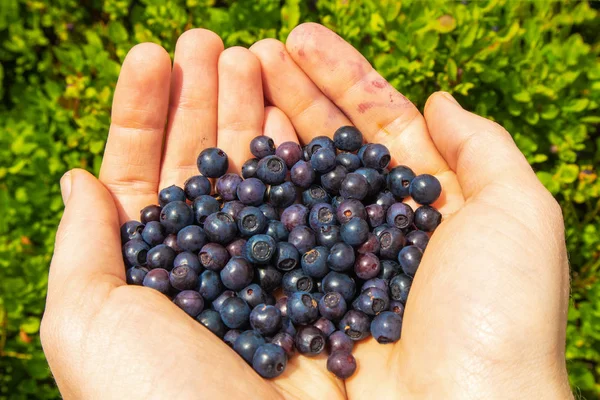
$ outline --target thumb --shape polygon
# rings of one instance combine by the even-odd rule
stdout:
[[[124,268],[121,256],[118,215],[113,199],[105,187],[92,175],[87,171],[76,169],[66,173],[61,180],[61,190],[66,207],[56,235],[55,250],[50,269],[48,293],[48,302],[52,301],[54,296],[65,297],[78,288],[86,287],[89,283],[109,280],[114,284],[124,284]]]

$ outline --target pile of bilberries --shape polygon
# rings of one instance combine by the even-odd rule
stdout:
[[[183,188],[172,186],[159,191],[159,205],[146,206],[141,212],[141,221],[128,221],[121,228],[127,283],[152,288],[170,297],[176,305],[228,344],[264,378],[275,378],[284,372],[288,358],[296,351],[307,356],[314,356],[328,349],[327,369],[343,380],[352,375],[357,367],[352,351],[354,343],[371,335],[381,344],[400,340],[404,307],[412,282],[429,239],[429,234],[441,223],[441,214],[431,206],[441,194],[440,182],[431,175],[417,175],[407,166],[397,166],[389,170],[390,154],[385,145],[371,143],[363,144],[363,135],[355,127],[345,126],[337,130],[332,139],[320,135],[302,148],[295,142],[286,142],[276,148],[271,138],[262,135],[251,140],[250,151],[256,157],[243,164],[242,176],[228,172],[228,156],[218,148],[203,149],[197,162],[200,175],[189,178]],[[421,206],[414,210],[401,200],[410,197]],[[214,188],[209,178],[215,178]]]

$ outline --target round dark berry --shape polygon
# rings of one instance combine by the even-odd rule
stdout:
[[[142,223],[143,224],[147,224],[148,222],[155,221],[160,221],[160,214],[162,209],[160,206],[156,205],[151,205],[144,207],[140,212],[140,219]]]
[[[395,203],[388,209],[386,217],[387,223],[390,226],[394,226],[399,229],[404,229],[409,227],[412,225],[414,218],[414,213],[412,209],[408,204],[404,203]]]
[[[296,292],[311,292],[314,287],[314,282],[312,278],[308,275],[304,273],[303,269],[297,269],[288,272],[283,275],[282,280],[282,287],[283,291],[286,295],[290,295]]]
[[[429,232],[433,232],[441,222],[442,218],[442,214],[437,210],[430,206],[421,206],[415,211],[414,216],[414,223],[417,228],[422,231]]]
[[[306,226],[301,225],[294,228],[290,233],[288,238],[288,242],[296,247],[301,254],[306,252],[312,248],[316,246],[316,240],[314,232],[310,228]]]
[[[396,260],[398,253],[405,243],[405,239],[404,235],[400,229],[393,227],[384,229],[379,235],[380,249],[380,257],[384,259],[389,259]]]
[[[311,157],[310,163],[314,170],[318,173],[326,173],[334,169],[336,165],[335,159],[336,155],[335,151],[328,148],[320,148],[313,153]]]
[[[314,182],[315,178],[315,172],[313,168],[309,162],[304,161],[300,160],[291,168],[290,173],[290,178],[293,183],[297,186],[304,188],[308,188]]]
[[[389,310],[393,312],[402,317],[404,313],[405,308],[404,304],[399,301],[393,300],[391,302],[390,300]]]
[[[247,243],[246,239],[241,238],[233,241],[226,246],[226,248],[228,252],[231,257],[239,257],[243,256],[243,251],[245,247],[246,241]]]
[[[329,271],[329,267],[327,265],[327,259],[329,255],[329,249],[321,246],[317,246],[304,253],[301,259],[301,265],[304,273],[314,278],[321,278],[325,276]]]
[[[173,185],[163,189],[159,192],[159,196],[158,198],[160,206],[164,207],[167,204],[173,201],[186,201],[186,196],[184,190],[176,185]]]
[[[345,333],[350,338],[355,341],[361,340],[369,336],[370,320],[369,316],[363,312],[358,310],[349,310],[339,322],[339,329]]]
[[[356,171],[357,169],[361,167],[361,162],[359,158],[356,154],[350,153],[341,153],[336,156],[336,163],[339,165],[344,167],[347,173]]]
[[[231,329],[237,329],[246,326],[249,320],[249,316],[251,311],[247,303],[242,299],[238,297],[232,297],[225,300],[222,305],[219,313],[224,324]]]
[[[210,178],[217,178],[225,174],[229,166],[228,158],[225,152],[217,148],[207,148],[200,153],[197,160],[197,167],[201,174]]]
[[[337,221],[335,212],[333,208],[330,204],[326,203],[318,203],[313,206],[309,214],[309,224],[312,229],[316,232],[323,226],[332,225],[336,225]]]
[[[407,300],[412,283],[412,279],[408,276],[404,274],[398,274],[391,279],[389,284],[390,288],[390,297],[394,300],[400,301],[405,304]]]
[[[339,191],[341,196],[345,198],[350,198],[360,200],[364,199],[367,195],[369,187],[369,184],[366,178],[362,175],[355,172],[347,174],[342,183]]]
[[[406,246],[399,252],[398,257],[398,261],[402,269],[405,274],[410,276],[414,276],[418,268],[421,261],[423,255],[423,251],[419,247],[415,246]]]
[[[227,329],[220,317],[219,313],[213,310],[205,309],[195,319],[202,324],[206,328],[219,338],[223,338],[227,330]]]
[[[247,205],[238,200],[234,200],[232,201],[224,202],[221,212],[225,213],[231,216],[236,222],[240,211]]]
[[[210,270],[206,270],[200,275],[199,280],[198,290],[205,300],[212,301],[216,299],[223,291],[223,285],[221,281],[219,273]]]
[[[370,288],[377,288],[382,290],[387,293],[389,289],[388,281],[382,278],[376,277],[378,278],[373,278],[368,280],[364,282],[361,288],[361,293],[367,289]]]
[[[176,289],[181,291],[186,290],[190,290],[195,289],[198,285],[198,276],[193,269],[186,265],[182,265],[172,269],[169,275],[170,282],[172,287]]]
[[[238,291],[249,285],[252,281],[254,274],[254,270],[251,264],[243,258],[239,257],[232,257],[221,271],[220,276],[224,286],[231,290]]]
[[[313,185],[308,189],[302,192],[302,202],[306,207],[311,208],[315,205],[321,203],[327,203],[330,201],[330,197],[325,190],[321,187],[317,185]]]
[[[253,138],[250,144],[250,151],[255,157],[260,159],[267,156],[274,155],[276,150],[275,145],[273,139],[267,136],[258,136]]]
[[[237,231],[237,225],[233,217],[223,212],[216,212],[209,215],[204,221],[204,231],[210,241],[222,244],[226,244],[230,242],[235,238]]]
[[[172,290],[172,288],[169,279],[169,272],[166,270],[161,268],[157,268],[149,271],[146,275],[143,280],[143,286],[151,288],[156,290],[168,296]]]
[[[155,246],[162,243],[166,237],[166,230],[160,222],[156,221],[149,221],[145,226],[142,232],[142,236],[143,240],[151,246]]]
[[[359,310],[369,315],[374,316],[389,309],[389,299],[387,291],[374,287],[371,287],[364,290],[357,298],[353,304],[354,308]]]
[[[380,248],[380,243],[378,238],[374,233],[369,233],[366,241],[362,244],[356,248],[357,253],[362,254],[368,253],[372,253],[376,255],[379,254]]]
[[[228,290],[224,290],[218,297],[212,301],[212,307],[215,311],[220,312],[223,304],[226,300],[232,297],[236,297],[236,293],[234,291]]]
[[[426,205],[432,204],[439,198],[442,189],[439,180],[434,176],[427,174],[423,174],[415,177],[412,181],[409,187],[409,193],[413,200],[419,204]]]
[[[277,248],[277,244],[271,236],[264,234],[258,234],[249,238],[246,244],[244,253],[247,260],[256,264],[267,264],[275,254]]]
[[[267,220],[268,221],[274,220],[278,220],[279,216],[277,211],[273,205],[266,203],[264,204],[263,204],[258,207],[261,211]]]
[[[297,162],[301,159],[302,155],[302,150],[299,144],[291,141],[286,142],[282,143],[277,147],[275,154],[285,161],[287,167],[290,168]]]
[[[356,290],[356,285],[353,279],[349,276],[345,274],[332,271],[325,276],[322,281],[322,292],[326,293],[329,292],[337,292],[341,294],[346,302],[350,302],[353,298],[355,294]]]
[[[285,179],[287,172],[287,168],[285,162],[279,157],[274,155],[270,155],[261,159],[258,164],[256,173],[256,177],[265,183],[275,185],[283,183]]]
[[[209,243],[204,245],[200,251],[198,257],[200,262],[204,268],[215,271],[220,272],[228,262],[230,258],[229,253],[226,248],[221,245],[217,243]]]
[[[130,240],[123,245],[122,250],[124,260],[128,266],[142,266],[146,264],[147,256],[148,252],[150,248],[147,243],[140,239],[136,239]]]
[[[288,358],[293,356],[295,352],[295,348],[294,337],[288,333],[282,332],[278,332],[273,338],[271,342],[272,344],[277,345],[283,349],[288,357]]]
[[[192,207],[194,211],[194,216],[197,223],[203,224],[208,216],[219,211],[220,207],[219,201],[209,195],[201,195],[196,198],[193,203]]]
[[[145,267],[132,267],[126,270],[126,280],[127,284],[132,285],[136,285],[141,286],[145,277],[149,270]]]
[[[342,318],[345,314],[347,310],[347,306],[346,302],[344,298],[340,293],[336,292],[327,292],[319,301],[319,310],[321,315],[327,319],[336,321]]]
[[[341,224],[347,223],[351,219],[355,217],[366,220],[367,218],[367,213],[364,205],[359,200],[353,199],[344,199],[338,206],[336,210],[336,214],[338,222]]]
[[[270,220],[267,225],[266,234],[274,238],[276,242],[287,241],[289,233],[282,222],[278,220]]]
[[[390,153],[388,149],[385,145],[376,143],[369,143],[361,154],[360,157],[363,165],[368,168],[372,168],[381,170],[386,168],[389,164],[391,160]]]
[[[330,268],[335,271],[340,272],[344,272],[349,270],[353,267],[355,260],[355,254],[353,249],[350,245],[343,242],[339,242],[334,244],[330,250],[327,262]]]
[[[385,222],[386,218],[386,213],[381,205],[377,204],[371,204],[365,208],[367,215],[369,224],[371,228],[375,228],[379,226]]]
[[[248,178],[243,181],[238,185],[237,192],[238,199],[243,203],[247,205],[257,206],[262,203],[266,192],[266,187],[264,183],[260,180],[256,178]]]
[[[340,232],[342,240],[348,244],[352,246],[357,246],[363,243],[368,239],[369,229],[368,223],[364,219],[353,217],[346,223],[342,224]]]
[[[300,292],[295,292],[288,296],[287,307],[287,314],[291,321],[296,324],[309,324],[315,321],[318,317],[319,311],[318,306],[318,302],[314,299],[310,293],[299,291]]]
[[[147,252],[146,263],[149,269],[160,268],[170,271],[173,267],[176,254],[174,250],[163,244],[154,247]]]
[[[281,326],[281,314],[279,309],[272,305],[258,304],[251,312],[249,317],[252,328],[261,334],[266,336],[270,336],[278,332]]]
[[[363,254],[359,254],[356,259],[354,270],[357,277],[364,280],[372,279],[378,275],[381,269],[380,263],[378,257],[371,253],[367,253]]]
[[[282,271],[288,271],[292,270],[298,266],[300,261],[300,256],[298,251],[295,246],[287,242],[278,242],[277,245],[277,251],[273,262],[276,268]]]
[[[388,191],[383,191],[377,195],[376,202],[376,204],[382,205],[384,212],[388,212],[387,211],[391,205],[396,203],[397,201],[392,193]]]
[[[336,165],[334,169],[322,175],[320,179],[322,187],[330,194],[335,194],[339,193],[342,183],[345,178],[347,174],[346,168],[340,165]]]
[[[204,305],[204,300],[201,295],[197,291],[193,290],[184,290],[175,296],[173,302],[180,308],[189,315],[194,318],[202,312]]]
[[[393,195],[402,198],[409,196],[409,190],[410,184],[415,177],[415,173],[408,167],[404,166],[395,166],[389,173],[387,177],[387,184],[388,188]]]
[[[324,333],[325,337],[329,337],[336,329],[335,325],[330,320],[323,317],[321,317],[316,321],[312,324]]]
[[[135,239],[142,240],[142,233],[144,228],[144,224],[143,224],[138,221],[133,221],[128,221],[123,224],[120,228],[121,239],[122,245],[129,241]]]
[[[245,237],[249,237],[254,235],[263,233],[266,229],[267,225],[267,219],[259,208],[251,206],[247,206],[239,213],[237,222],[238,230],[241,235]]]
[[[236,352],[248,363],[252,363],[253,358],[255,353],[259,347],[265,343],[265,339],[259,333],[252,330],[248,330],[241,333],[235,342],[233,347]]]
[[[265,303],[266,299],[267,293],[259,284],[253,283],[238,292],[237,295],[245,301],[247,302],[251,309],[261,304]]]
[[[368,184],[367,197],[374,197],[380,192],[382,188],[385,184],[385,177],[379,172],[375,169],[371,168],[363,168],[356,169],[355,173],[363,176],[366,180]]]
[[[429,241],[429,237],[426,232],[416,230],[411,232],[406,235],[406,245],[413,245],[418,247],[424,251]]]
[[[330,149],[331,151],[335,152],[335,146],[333,141],[329,137],[325,136],[317,136],[312,139],[306,146],[306,151],[308,159],[310,159],[314,153],[318,150],[322,148]]]
[[[308,208],[306,206],[299,204],[294,204],[284,209],[281,215],[281,221],[285,226],[288,231],[290,231],[296,227],[296,226],[305,225],[307,224],[307,219],[309,212]]]
[[[316,235],[317,245],[324,246],[328,248],[332,248],[336,243],[340,242],[341,238],[340,233],[340,227],[337,225],[326,225],[318,228],[315,233]]]
[[[177,244],[177,235],[175,234],[168,234],[163,242],[163,244],[164,244],[172,249],[177,253],[183,252],[182,251],[182,250]]]
[[[328,341],[328,350],[330,354],[340,351],[350,353],[352,352],[354,345],[354,341],[347,336],[344,332],[338,330],[334,332],[329,336]]]
[[[393,343],[399,340],[401,336],[402,322],[402,317],[391,311],[385,311],[375,317],[371,323],[371,332],[374,338],[381,344]]]
[[[279,185],[271,186],[268,195],[268,201],[273,207],[282,208],[288,207],[294,203],[296,199],[297,195],[297,191],[296,187],[292,182],[286,181]]]
[[[200,175],[196,175],[189,178],[185,181],[184,186],[184,191],[187,198],[191,201],[202,195],[210,195],[211,191],[211,182],[204,176]]]
[[[248,159],[243,165],[241,169],[242,176],[244,179],[248,179],[254,177],[255,177],[257,168],[258,166],[258,161],[260,161],[256,158],[251,158],[253,159]]]
[[[252,362],[252,367],[261,377],[269,379],[277,377],[283,373],[287,364],[287,356],[283,348],[273,343],[267,343],[260,346],[254,355]]]
[[[381,266],[381,270],[378,278],[389,280],[395,276],[402,272],[400,265],[396,261],[388,259],[380,260]]]
[[[160,220],[165,228],[167,233],[171,234],[175,234],[184,227],[193,224],[194,220],[194,214],[191,208],[183,201],[173,201],[163,207],[160,216]]]
[[[336,148],[340,150],[353,152],[358,150],[363,144],[363,136],[361,132],[355,127],[351,126],[344,126],[337,129],[334,134],[333,141]]]
[[[357,366],[356,360],[352,354],[348,352],[337,351],[332,353],[327,359],[327,370],[333,374],[340,379],[346,379],[352,376],[356,370]]]
[[[314,326],[308,325],[309,326],[304,326],[298,329],[295,340],[296,347],[299,353],[310,357],[318,355],[325,349],[326,343],[326,338],[322,331]]]
[[[194,225],[190,225],[180,230],[177,235],[177,242],[179,247],[185,251],[195,252],[193,253],[199,252],[202,247],[206,244],[207,240],[207,235],[201,227]]]
[[[242,182],[242,178],[238,174],[232,173],[227,173],[217,179],[215,186],[216,191],[221,197],[225,201],[231,201],[237,199],[237,189],[238,185]]]

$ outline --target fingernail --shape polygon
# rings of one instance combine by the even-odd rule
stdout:
[[[68,172],[64,174],[60,181],[60,186],[64,205],[66,206],[68,200],[70,196],[71,190],[72,179],[70,170]]]
[[[455,104],[459,106],[461,105],[457,102],[457,100],[449,93],[444,91],[440,91],[441,95]]]

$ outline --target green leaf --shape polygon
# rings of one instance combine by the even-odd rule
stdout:
[[[556,174],[558,180],[563,183],[572,183],[578,178],[579,170],[579,166],[575,164],[562,164]]]
[[[26,333],[29,334],[33,334],[38,332],[40,327],[40,318],[38,317],[27,317],[20,325],[20,329]]]
[[[517,101],[523,103],[527,103],[531,102],[531,97],[529,93],[525,91],[521,91],[517,93],[516,93],[511,97]]]
[[[559,113],[559,108],[554,104],[549,104],[545,106],[540,114],[541,118],[545,120],[551,120],[557,117]]]
[[[542,171],[541,171],[536,173],[536,174],[538,178],[547,189],[553,194],[557,194],[560,190],[560,186],[558,182],[554,179],[553,175],[548,172]]]
[[[589,104],[589,99],[585,98],[582,98],[578,99],[574,99],[570,101],[566,105],[562,107],[562,110],[566,112],[580,112],[584,111]]]
[[[451,58],[449,58],[447,62],[446,68],[448,75],[449,80],[452,81],[456,81],[457,79],[457,66],[455,61]]]

